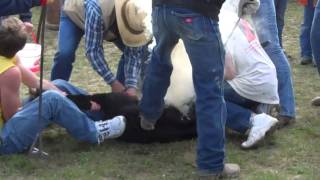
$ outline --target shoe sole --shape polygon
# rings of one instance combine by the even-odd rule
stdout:
[[[117,138],[121,136],[122,136],[126,129],[127,122],[126,117],[122,116],[124,117],[120,119],[122,119],[121,122],[122,120],[121,124],[123,124],[123,129],[122,127],[119,131],[119,133],[117,133],[117,135],[112,136],[111,140],[112,139]]]

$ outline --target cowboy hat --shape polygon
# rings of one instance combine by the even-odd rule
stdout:
[[[151,40],[152,36],[151,30],[147,27],[151,25],[151,5],[150,10],[142,7],[141,2],[145,0],[115,0],[116,19],[121,38],[126,45],[132,47],[136,47],[141,46],[147,44]]]

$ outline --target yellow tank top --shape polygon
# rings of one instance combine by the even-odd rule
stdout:
[[[0,75],[7,70],[12,67],[15,66],[16,60],[15,58],[11,58],[11,59],[1,56],[0,57]],[[2,113],[1,106],[0,107],[0,129],[2,128],[4,121]]]

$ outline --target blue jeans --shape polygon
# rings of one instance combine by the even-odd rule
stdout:
[[[73,23],[71,19],[66,15],[64,11],[61,11],[60,18],[59,32],[58,39],[58,49],[54,57],[54,60],[51,72],[51,80],[60,79],[62,79],[68,81],[70,78],[73,66],[72,64],[74,63],[75,59],[75,53],[77,49],[81,39],[84,34],[84,31],[78,27],[75,23]]]
[[[320,73],[320,2],[318,1],[315,9],[313,23],[311,31],[311,44],[313,52],[314,59],[316,63],[318,68],[318,72]]]
[[[274,0],[276,15],[276,19],[278,31],[278,35],[280,46],[283,47],[282,42],[282,35],[284,27],[285,12],[287,8],[287,4],[288,0]]]
[[[143,88],[143,95],[140,106],[141,113],[147,119],[155,122],[161,115],[164,105],[164,97],[170,82],[170,77],[173,68],[171,61],[170,54],[180,38],[183,40],[193,69],[193,78],[196,95],[196,110],[198,138],[197,151],[197,162],[199,173],[213,174],[221,172],[224,166],[225,125],[226,113],[226,108],[223,96],[223,82],[224,60],[225,52],[221,40],[218,24],[218,22],[187,9],[164,6],[158,6],[154,8],[152,13],[153,31],[157,44],[152,52],[151,61],[147,70]]]
[[[78,95],[81,94],[86,95],[89,93],[84,90],[73,85],[67,81],[60,79],[58,79],[51,82],[58,87],[61,90],[67,93],[68,94]],[[94,120],[95,121],[102,120],[104,116],[102,112],[98,111],[84,111],[84,113],[88,115],[88,117]]]
[[[299,37],[300,43],[301,53],[301,57],[305,58],[309,58],[312,59],[313,57],[311,46],[311,42],[310,35],[312,24],[314,16],[314,11],[315,9],[313,5],[313,0],[308,0],[308,6],[307,4],[304,8],[304,12],[303,21],[300,28],[300,39]]]
[[[1,136],[2,143],[0,147],[0,154],[10,154],[19,153],[27,150],[33,142],[37,134],[47,127],[51,123],[55,123],[66,129],[68,133],[72,135],[76,139],[80,141],[85,141],[93,143],[97,143],[97,131],[94,122],[84,113],[79,110],[76,105],[65,97],[54,91],[48,91],[43,94],[42,117],[40,122],[38,118],[38,98],[28,103],[10,119],[6,123],[2,129]]]
[[[251,128],[252,124],[250,122],[250,118],[252,114],[251,108],[257,105],[258,103],[251,100],[245,98],[236,93],[230,85],[226,82],[224,84],[224,97],[226,102],[227,112],[226,127],[227,127],[240,133],[244,134],[247,130]]]
[[[278,83],[278,91],[280,99],[280,115],[295,118],[295,102],[293,89],[293,85],[290,65],[287,58],[284,53],[279,43],[278,32],[277,28],[276,21],[275,9],[273,0],[264,0],[260,2],[261,4],[259,9],[253,18],[255,26],[259,39],[261,43],[267,45],[263,48],[269,56],[276,67]]]

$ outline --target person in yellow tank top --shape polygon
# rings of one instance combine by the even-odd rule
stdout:
[[[29,102],[25,106],[21,106],[20,91],[20,84],[23,84],[30,88],[39,88],[40,83],[38,77],[22,65],[16,53],[24,47],[27,38],[27,34],[23,24],[18,18],[7,18],[2,21],[0,25],[0,104],[1,120],[3,126],[0,130],[0,155],[7,154],[13,154],[22,152],[28,150],[39,132],[40,132],[49,124],[56,123],[64,128],[76,139],[80,141],[86,141],[92,143],[101,143],[104,139],[117,138],[124,132],[125,126],[125,118],[122,116],[117,116],[109,120],[103,120],[95,122],[85,113],[80,110],[72,101],[65,97],[66,93],[60,90],[57,86],[50,82],[45,80],[43,82],[43,90],[46,90],[42,95],[42,118],[38,120],[38,115],[39,99],[37,98]],[[100,110],[98,105],[92,102],[92,110]]]
[[[8,70],[10,68],[15,66],[15,62],[16,62],[15,58],[12,58],[10,59],[3,56],[0,56],[0,75],[4,72]],[[0,108],[0,128],[2,128],[4,121],[2,114],[1,107]]]

